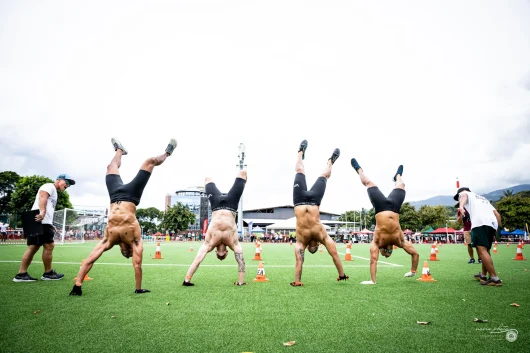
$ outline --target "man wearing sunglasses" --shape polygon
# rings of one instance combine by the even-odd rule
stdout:
[[[411,277],[415,276],[419,260],[419,255],[413,245],[408,241],[404,239],[404,235],[399,222],[399,214],[401,206],[405,198],[405,186],[402,177],[404,166],[400,165],[393,179],[395,183],[395,187],[388,197],[385,197],[376,184],[371,181],[364,173],[356,159],[352,157],[351,164],[355,171],[359,174],[361,182],[366,186],[370,200],[375,210],[375,216],[376,224],[373,238],[370,249],[370,268],[371,280],[361,282],[361,284],[375,284],[376,280],[377,262],[380,254],[387,258],[391,256],[394,245],[406,251],[411,257],[412,264],[411,271],[406,273],[404,277]]]
[[[70,185],[75,185],[75,181],[67,174],[61,174],[56,179],[54,183],[47,183],[41,186],[38,191],[32,209],[41,211],[35,216],[35,221],[42,223],[43,233],[28,237],[27,242],[28,247],[23,256],[18,274],[13,278],[13,282],[33,282],[38,280],[28,274],[27,270],[36,252],[43,246],[42,259],[44,266],[44,272],[41,278],[43,280],[60,280],[65,276],[56,272],[52,268],[52,256],[54,248],[54,235],[56,230],[53,224],[53,216],[57,202],[58,196],[57,190],[65,191]]]

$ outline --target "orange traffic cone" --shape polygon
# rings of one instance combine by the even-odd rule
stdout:
[[[399,249],[398,248],[395,244],[393,247],[393,250]]]
[[[323,247],[321,243],[319,246],[319,252],[323,252]]]
[[[438,261],[436,254],[436,248],[434,244],[431,246],[431,250],[430,257],[429,261]]]
[[[516,256],[517,257],[512,260],[519,260],[517,261],[526,260],[523,256],[522,251],[522,245],[519,243],[517,247]]]
[[[160,242],[158,242],[156,247],[155,256],[154,255],[153,259],[162,259],[160,248]]]
[[[254,260],[256,260],[261,261],[262,259],[260,254],[261,252],[261,246],[259,242],[256,242],[256,246],[255,255],[253,259]]]
[[[267,282],[270,281],[266,278],[264,266],[262,261],[260,261],[258,267],[256,278],[252,281],[257,282]]]
[[[438,243],[436,240],[434,244],[435,248],[435,253],[437,254],[439,252],[438,247]]]
[[[351,256],[351,252],[352,244],[353,243],[349,242],[346,247],[346,252],[344,261],[353,261]]]
[[[189,252],[193,252],[194,250],[193,246],[192,248],[191,246],[189,249]]]
[[[495,253],[499,252],[497,250],[497,241],[495,241],[494,244],[493,253],[497,254]]]
[[[83,281],[91,280],[93,279],[88,276],[88,273],[87,273],[84,278]],[[80,269],[84,263],[85,260],[83,259],[81,263]],[[74,280],[78,279],[76,278],[78,277],[74,278]]]
[[[290,240],[290,246],[292,246],[292,240]]]
[[[418,280],[424,282],[434,282],[437,280],[434,280],[431,276],[429,268],[428,263],[427,261],[424,261],[424,265],[422,271],[422,277],[417,279]]]

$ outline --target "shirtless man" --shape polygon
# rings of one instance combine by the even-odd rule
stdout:
[[[336,161],[340,154],[340,149],[335,149],[332,155],[328,160],[327,167],[308,192],[307,189],[303,160],[305,157],[305,152],[308,145],[307,139],[300,144],[296,166],[296,173],[293,189],[293,194],[294,212],[297,220],[296,227],[296,235],[295,256],[296,260],[295,275],[295,281],[290,283],[293,286],[303,286],[301,280],[305,251],[306,247],[312,255],[317,251],[319,242],[324,245],[331,256],[339,274],[337,281],[342,280],[346,280],[349,278],[344,272],[343,267],[337,252],[335,243],[329,236],[323,225],[320,221],[320,214],[319,207],[325,191],[327,180],[330,176],[333,163]]]
[[[109,166],[107,166],[106,183],[110,198],[110,207],[107,226],[105,230],[104,237],[95,247],[81,267],[70,295],[82,295],[81,287],[86,274],[90,271],[94,263],[103,253],[116,245],[120,246],[122,255],[127,258],[131,257],[135,273],[136,287],[135,293],[139,294],[149,292],[149,290],[141,288],[142,280],[142,267],[143,245],[141,237],[141,229],[136,218],[136,207],[140,202],[141,196],[155,166],[161,165],[173,152],[177,145],[176,139],[171,139],[163,155],[147,159],[142,165],[136,177],[129,184],[123,184],[119,171],[122,156],[127,154],[127,151],[117,139],[112,138],[112,143],[116,153]]]
[[[419,260],[419,256],[416,250],[410,242],[404,239],[404,235],[399,222],[399,214],[401,206],[405,198],[405,186],[402,180],[403,166],[400,165],[393,179],[395,183],[395,188],[386,198],[375,184],[366,176],[355,158],[351,158],[351,164],[355,171],[359,174],[361,182],[366,186],[370,200],[375,210],[376,227],[370,249],[370,268],[371,280],[361,282],[361,284],[375,284],[376,280],[377,262],[380,254],[388,258],[392,255],[394,245],[405,250],[411,257],[412,264],[411,271],[406,273],[404,277],[411,277],[415,276]]]
[[[205,240],[188,270],[185,279],[182,284],[184,286],[195,286],[191,281],[192,277],[207,254],[216,248],[217,258],[222,261],[226,258],[228,253],[227,247],[234,251],[234,255],[238,266],[238,281],[233,284],[238,286],[247,285],[244,281],[245,273],[245,264],[242,247],[239,242],[237,228],[235,221],[239,202],[245,187],[247,176],[246,170],[239,171],[234,183],[228,194],[221,193],[216,186],[212,178],[208,177],[205,180],[205,191],[209,200],[212,211],[212,218],[205,236]]]

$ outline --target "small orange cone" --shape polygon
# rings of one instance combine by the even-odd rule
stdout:
[[[323,247],[321,243],[319,246],[319,252],[323,252]]]
[[[292,246],[292,240],[290,240],[290,246]]]
[[[434,244],[435,248],[435,253],[437,254],[439,252],[438,247],[438,243],[436,240]]]
[[[256,278],[252,281],[257,282],[267,282],[270,281],[266,278],[264,266],[262,261],[260,261],[258,267]]]
[[[434,282],[437,280],[434,280],[431,276],[428,264],[428,261],[424,261],[424,265],[422,271],[422,277],[417,279],[418,280],[424,282]]]
[[[436,248],[434,244],[431,246],[431,250],[430,257],[429,261],[438,261],[436,254]]]
[[[506,244],[506,245],[508,248],[510,244],[509,243],[508,241]]]
[[[519,260],[517,261],[527,260],[523,257],[522,250],[522,246],[520,242],[517,247],[516,256],[517,257],[512,260]]]
[[[156,247],[155,256],[154,255],[153,259],[162,259],[160,247],[160,242],[158,242]]]
[[[344,261],[353,261],[351,256],[351,252],[352,244],[353,243],[349,242],[346,247],[346,252]]]
[[[260,254],[261,252],[261,246],[259,242],[256,242],[256,246],[255,255],[253,259],[254,260],[256,260],[261,261],[262,259]]]
[[[191,246],[189,249],[189,252],[193,252],[194,250],[193,246],[192,248]]]
[[[399,249],[398,248],[395,244],[393,247],[393,250]]]
[[[88,273],[87,273],[84,278],[83,281],[91,280],[93,279],[88,276]],[[81,263],[80,269],[84,263],[85,260],[83,259]],[[74,280],[78,279],[76,278],[78,277],[74,278]]]
[[[497,250],[497,242],[496,240],[494,244],[493,253],[497,254],[495,253],[499,252]]]

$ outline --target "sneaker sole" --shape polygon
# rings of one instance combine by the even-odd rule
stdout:
[[[65,277],[58,278],[55,278],[41,277],[41,280],[50,280],[54,281],[61,280]]]
[[[13,282],[36,282],[37,280],[38,279],[32,280],[27,280],[17,279],[13,279]]]

